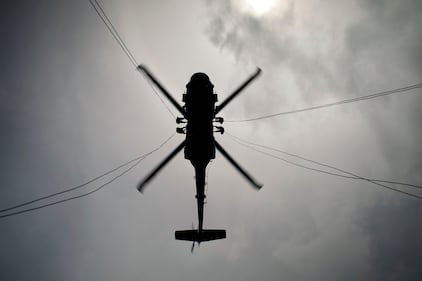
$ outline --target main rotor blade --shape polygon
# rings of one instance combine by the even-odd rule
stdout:
[[[253,80],[259,76],[262,71],[260,68],[257,68],[256,72],[253,74],[240,86],[228,97],[218,106],[217,107],[215,114],[216,115],[235,97],[250,84]]]
[[[142,193],[144,188],[151,179],[173,158],[177,155],[177,153],[181,151],[184,147],[185,145],[185,141],[184,141],[172,151],[147,177],[143,178],[145,179],[138,185],[137,189]]]
[[[217,149],[233,166],[258,190],[262,188],[263,185],[258,183],[233,159],[225,150],[217,141],[215,141],[215,145]]]
[[[181,114],[184,116],[184,112],[183,108],[179,104],[170,94],[145,66],[141,64],[136,68],[139,69],[141,71],[155,84],[165,96]]]

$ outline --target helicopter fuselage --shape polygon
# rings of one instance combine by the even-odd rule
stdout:
[[[186,87],[186,92],[183,96],[183,102],[186,104],[183,106],[184,116],[187,122],[185,130],[186,135],[184,153],[186,159],[190,160],[195,169],[196,187],[196,196],[198,207],[198,222],[199,220],[198,230],[202,232],[203,218],[203,208],[205,197],[204,186],[205,188],[205,177],[206,167],[211,159],[215,159],[215,146],[213,133],[214,129],[213,124],[213,120],[215,116],[215,104],[217,100],[217,96],[213,91],[214,86],[210,81],[207,75],[203,73],[194,73]]]
[[[213,121],[215,114],[215,104],[217,100],[217,96],[213,91],[214,86],[210,81],[207,75],[203,73],[195,73],[191,78],[190,82],[186,86],[187,90],[183,97],[183,101],[185,104],[183,108],[185,113],[184,116],[187,121],[186,129],[185,158],[195,162],[209,161],[215,158],[215,150],[213,132]]]

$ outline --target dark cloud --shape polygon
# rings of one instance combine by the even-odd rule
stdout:
[[[371,269],[371,280],[419,280],[422,273],[422,270],[418,262],[422,257],[421,251],[416,250],[422,248],[422,224],[414,220],[415,214],[421,214],[422,208],[417,201],[403,203],[401,202],[389,202],[381,201],[375,203],[370,207],[366,216],[362,221],[363,227],[368,233],[370,251],[371,255],[369,260]]]

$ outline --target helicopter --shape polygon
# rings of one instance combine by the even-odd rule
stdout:
[[[229,154],[214,138],[214,133],[218,133],[223,134],[225,129],[221,126],[214,126],[215,123],[223,124],[224,119],[216,116],[222,110],[254,80],[262,73],[260,67],[220,104],[216,107],[217,96],[214,92],[214,87],[209,78],[205,73],[199,72],[192,75],[186,86],[186,91],[182,98],[184,105],[182,106],[177,102],[148,69],[146,66],[141,64],[137,67],[161,92],[179,112],[183,117],[176,117],[176,123],[184,126],[176,128],[177,133],[186,135],[185,139],[154,169],[138,184],[137,189],[142,193],[145,187],[163,167],[167,164],[184,148],[184,158],[190,161],[194,168],[195,172],[197,210],[198,214],[198,229],[182,230],[175,231],[175,240],[184,240],[193,242],[192,251],[195,242],[199,244],[202,242],[226,238],[226,231],[219,229],[203,229],[203,223],[204,203],[206,198],[205,191],[206,168],[210,161],[215,158],[215,151],[218,150],[234,167],[239,172],[244,176],[255,189],[259,190],[263,185],[255,181]]]

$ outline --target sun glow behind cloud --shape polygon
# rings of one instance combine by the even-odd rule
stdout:
[[[245,0],[245,9],[249,12],[257,16],[260,16],[265,14],[272,10],[278,3],[280,1],[276,0]]]

